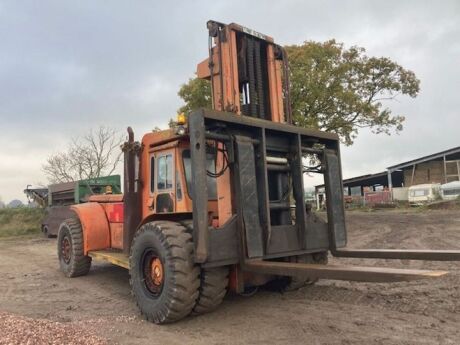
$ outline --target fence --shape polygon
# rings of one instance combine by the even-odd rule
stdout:
[[[356,207],[367,206],[372,207],[382,205],[382,206],[395,204],[393,203],[407,200],[407,188],[397,188],[397,192],[393,194],[392,198],[392,192],[388,190],[374,191],[368,191],[364,192],[364,196],[358,195],[344,195],[344,203],[346,208],[352,208]],[[317,205],[317,209],[324,209],[325,205],[325,195],[321,193],[320,201],[318,198]],[[393,191],[394,192],[396,188],[394,188]]]
[[[387,190],[382,190],[384,191],[366,192],[364,193],[363,204],[367,206],[371,206],[387,204],[391,204],[392,202],[392,197],[391,192]]]
[[[407,187],[394,187],[392,190],[393,196],[393,200],[398,201],[408,201],[408,192],[409,188]]]

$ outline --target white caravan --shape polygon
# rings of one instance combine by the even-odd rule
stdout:
[[[422,184],[409,187],[408,196],[408,200],[410,204],[419,205],[426,203],[431,202],[439,198],[440,190],[440,184]]]
[[[452,200],[456,199],[460,197],[460,181],[455,181],[444,184],[442,184],[440,188],[441,188],[441,196],[443,200]]]

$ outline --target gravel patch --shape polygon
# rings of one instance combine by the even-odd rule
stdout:
[[[96,336],[84,329],[73,325],[42,319],[34,319],[3,312],[0,312],[0,345],[14,345],[18,344],[25,345],[39,345],[46,344],[52,345],[56,344],[79,345],[104,345],[108,344],[106,340]]]

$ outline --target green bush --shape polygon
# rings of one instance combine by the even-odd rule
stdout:
[[[8,208],[0,209],[0,237],[4,237],[26,235],[38,233],[41,231],[41,222],[44,215],[44,210],[40,208],[34,208],[20,207],[18,208]]]

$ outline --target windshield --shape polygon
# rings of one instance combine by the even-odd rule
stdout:
[[[192,176],[191,167],[191,161],[190,150],[184,150],[182,154],[183,161],[186,181],[187,189],[190,198],[192,198],[193,190]],[[209,176],[207,176],[208,200],[217,200],[217,188],[216,179]],[[206,166],[207,171],[215,173],[215,155],[212,153],[207,153]]]

